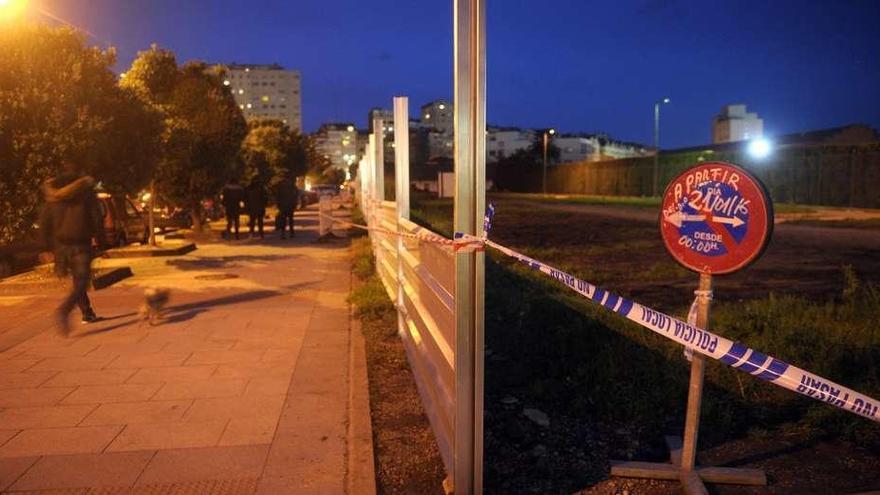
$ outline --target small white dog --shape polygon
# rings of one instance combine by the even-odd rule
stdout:
[[[149,321],[150,325],[159,325],[164,315],[164,309],[170,298],[170,290],[165,288],[149,288],[145,290],[145,301],[140,310],[140,314],[143,319]]]

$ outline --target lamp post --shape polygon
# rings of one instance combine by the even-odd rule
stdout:
[[[542,190],[543,194],[547,195],[547,172],[548,150],[548,145],[550,137],[555,134],[556,130],[552,128],[547,130],[543,134],[543,169]]]
[[[654,146],[655,150],[653,166],[652,197],[658,196],[659,153],[660,152],[659,143],[659,131],[660,109],[660,105],[670,103],[670,98],[666,97],[661,100],[654,103]]]

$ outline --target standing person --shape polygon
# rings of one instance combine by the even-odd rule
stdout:
[[[268,201],[267,194],[265,187],[259,180],[254,178],[246,189],[246,202],[249,219],[249,233],[253,238],[255,225],[257,226],[260,239],[264,237],[264,218]]]
[[[280,228],[281,235],[281,239],[286,239],[286,227],[289,226],[291,238],[295,235],[293,221],[294,210],[296,206],[297,196],[297,191],[295,183],[288,172],[277,187],[276,194],[276,203],[279,210],[279,217],[276,222],[276,228]]]
[[[242,204],[245,200],[245,192],[241,185],[239,185],[237,179],[233,178],[229,182],[222,190],[221,195],[227,221],[225,235],[227,239],[231,238],[233,225],[235,239],[239,240],[240,218]]]
[[[96,239],[102,249],[105,244],[102,211],[94,189],[95,181],[91,177],[83,175],[77,162],[67,157],[62,163],[62,172],[58,177],[46,181],[42,186],[45,202],[40,219],[40,231],[46,251],[39,257],[45,262],[55,261],[55,272],[60,277],[72,276],[73,283],[71,291],[56,310],[55,316],[59,333],[66,337],[70,332],[69,315],[75,305],[81,311],[83,323],[91,323],[98,320],[87,294],[88,286],[91,281],[92,239]]]

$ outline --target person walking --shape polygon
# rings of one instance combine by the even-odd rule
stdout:
[[[246,203],[249,219],[248,223],[250,236],[253,237],[255,226],[257,227],[260,238],[264,238],[264,218],[268,201],[267,194],[265,187],[259,180],[254,178],[246,189]]]
[[[71,333],[69,315],[74,306],[78,306],[82,316],[82,322],[88,324],[99,320],[86,293],[91,280],[92,240],[96,240],[99,247],[103,249],[105,245],[102,210],[95,191],[95,182],[93,178],[83,175],[79,164],[71,158],[63,159],[61,174],[45,182],[42,187],[45,203],[40,215],[40,232],[45,251],[39,256],[44,263],[54,261],[56,274],[60,277],[72,276],[72,289],[56,310],[55,317],[59,333],[66,337]]]
[[[276,221],[276,229],[280,229],[281,239],[286,239],[286,230],[289,225],[290,237],[294,237],[294,210],[296,206],[298,192],[294,180],[288,173],[277,186],[276,195],[276,202],[279,212],[279,217]]]
[[[234,178],[222,189],[221,195],[227,221],[225,236],[227,239],[231,239],[233,226],[234,228],[234,236],[237,241],[239,239],[240,219],[242,204],[246,198],[244,189],[238,184],[238,180]]]

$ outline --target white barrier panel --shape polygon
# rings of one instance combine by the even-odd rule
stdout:
[[[332,227],[332,198],[328,195],[322,195],[319,199],[319,236],[322,237],[331,233]]]

